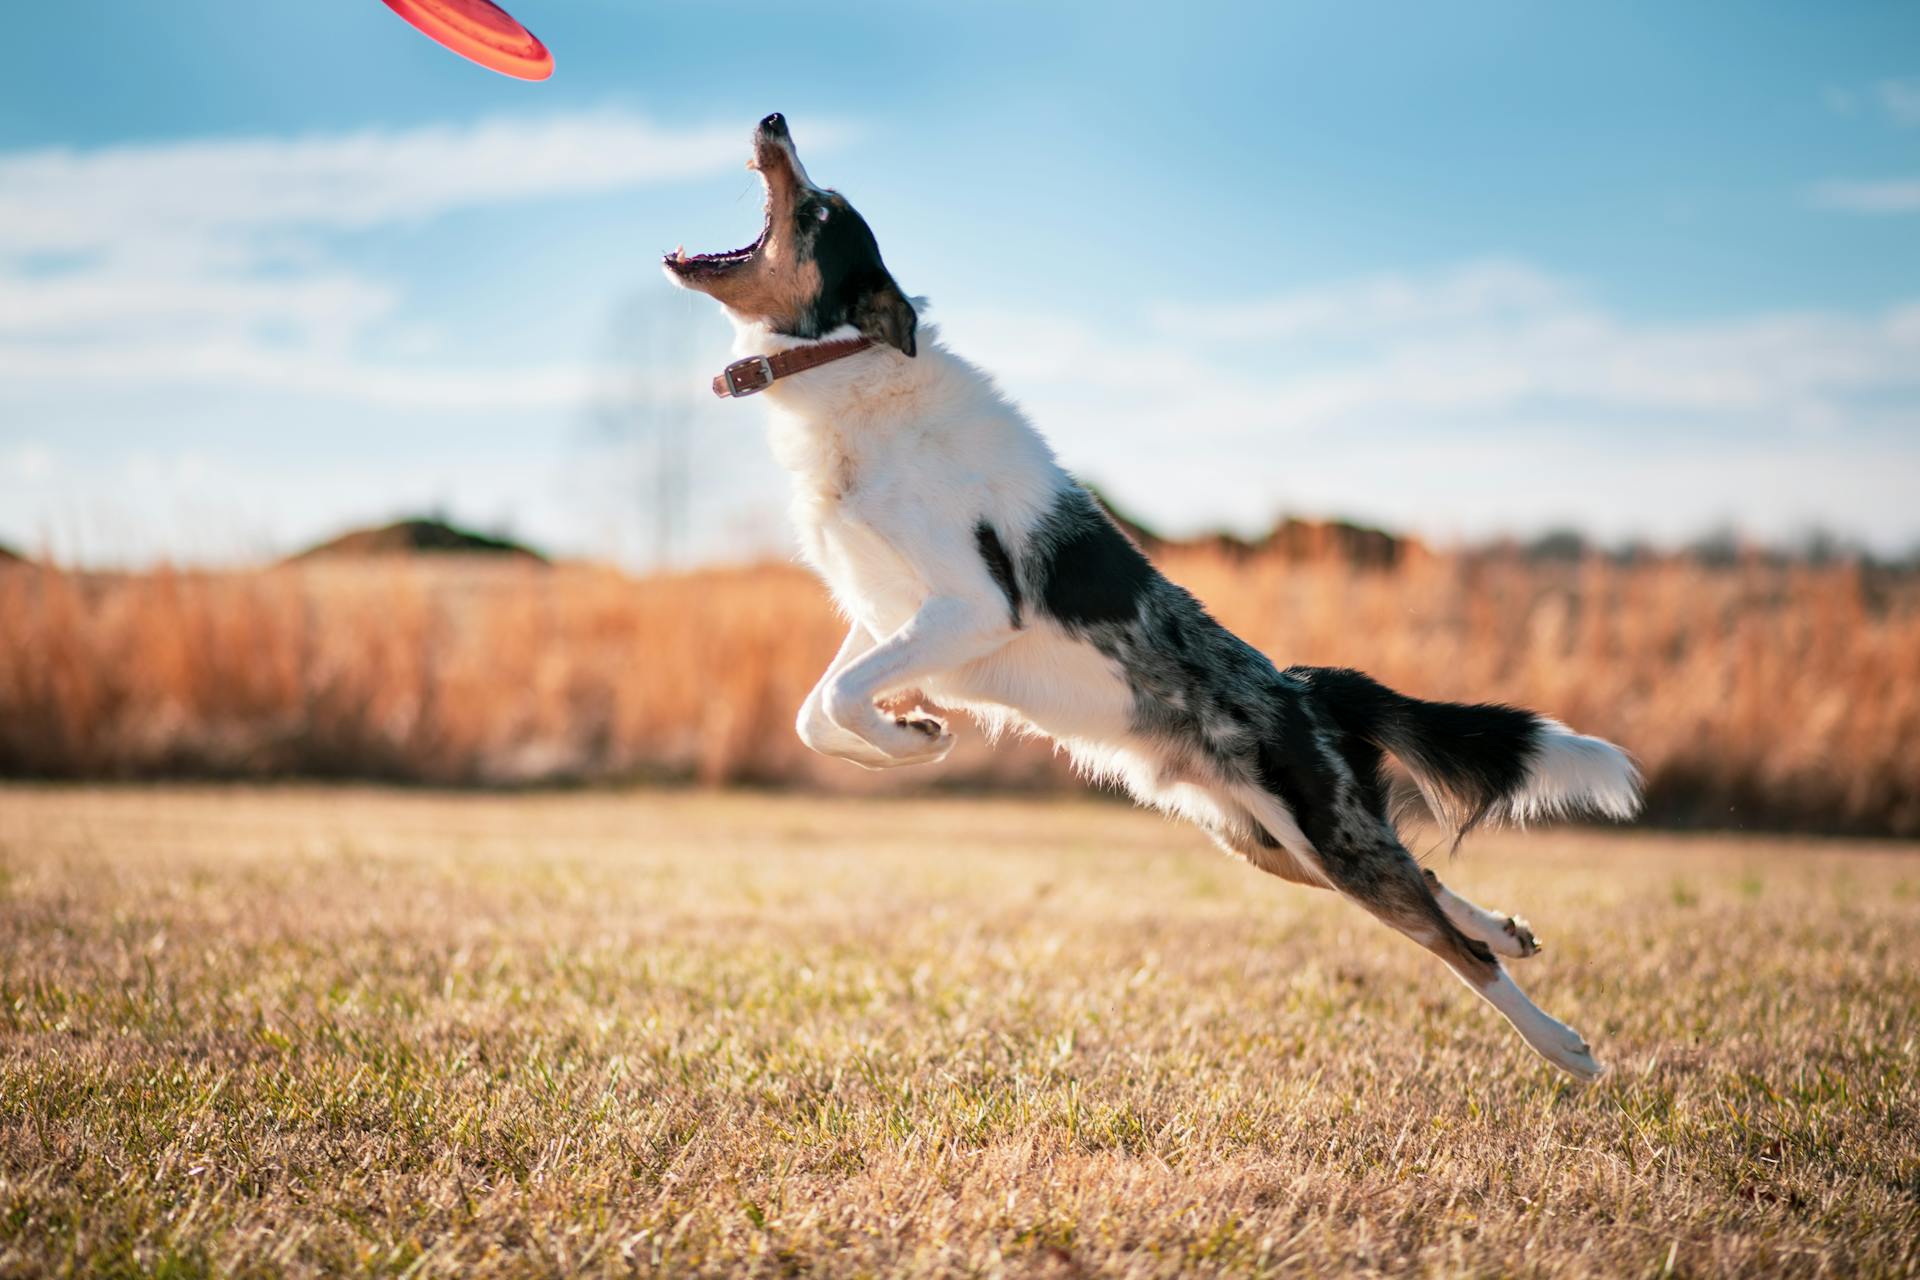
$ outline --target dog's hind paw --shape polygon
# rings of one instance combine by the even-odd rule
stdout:
[[[1504,922],[1503,931],[1510,944],[1510,948],[1502,952],[1512,958],[1527,958],[1538,954],[1543,948],[1527,921],[1517,916],[1508,916]]]

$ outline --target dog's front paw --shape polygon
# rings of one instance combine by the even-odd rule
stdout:
[[[952,751],[956,740],[944,719],[920,710],[915,710],[881,722],[885,727],[883,738],[877,745],[883,748],[888,758],[884,768],[936,763],[942,760]]]
[[[919,733],[930,742],[951,737],[945,720],[922,710],[917,709],[894,717],[894,725]]]

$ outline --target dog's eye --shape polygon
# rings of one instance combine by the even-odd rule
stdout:
[[[829,206],[823,204],[815,207],[814,216],[817,221],[823,222],[827,221],[830,215],[830,210]]]

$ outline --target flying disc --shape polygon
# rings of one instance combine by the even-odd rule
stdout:
[[[383,0],[387,7],[431,39],[463,57],[499,73],[524,80],[544,80],[553,73],[553,58],[541,41],[504,10],[487,0]]]

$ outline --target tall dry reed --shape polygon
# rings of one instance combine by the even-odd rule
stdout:
[[[879,776],[810,755],[791,733],[792,712],[837,644],[838,629],[818,585],[782,564],[634,580],[607,569],[418,559],[322,563],[234,574],[89,575],[0,567],[0,774],[39,777],[335,776],[463,785],[634,778],[825,785],[845,789],[944,784],[1038,787],[1068,784],[1066,770],[1036,743],[988,748],[969,738],[944,769]],[[1920,581],[1854,567],[1707,566],[1684,560],[1553,565],[1500,556],[1410,554],[1391,569],[1356,570],[1337,557],[1238,556],[1207,548],[1170,548],[1161,560],[1226,622],[1284,663],[1353,665],[1418,696],[1517,701],[1626,744],[1647,767],[1655,816],[1685,823],[1920,834]]]

